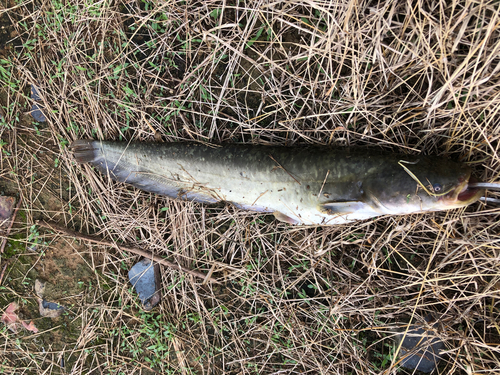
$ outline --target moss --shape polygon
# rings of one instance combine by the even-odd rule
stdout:
[[[10,236],[10,239],[8,240],[4,250],[4,258],[8,259],[15,255],[16,255],[20,254],[24,252],[26,248],[26,238],[24,234],[22,233],[17,233],[15,234]]]

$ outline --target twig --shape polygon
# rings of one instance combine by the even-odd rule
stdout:
[[[3,278],[7,267],[9,263],[9,261],[7,261],[2,268],[2,270],[0,274],[0,285],[2,284]]]
[[[268,155],[279,167],[280,168],[282,169],[291,177],[300,185],[302,184],[289,172],[271,155]],[[276,167],[272,169],[276,169]]]
[[[322,192],[327,179],[330,172],[330,170],[328,170],[326,174],[325,178],[319,192],[317,196],[317,198],[319,198]]]
[[[202,279],[206,282],[211,282],[217,284],[221,284],[221,283],[201,272],[195,271],[164,259],[150,252],[129,246],[125,245],[118,245],[110,241],[107,241],[101,238],[76,232],[51,222],[37,221],[37,224],[43,227],[59,232],[63,233],[71,237],[86,240],[90,242],[116,248],[122,251],[126,251],[145,257],[165,266],[169,267],[196,277]]]
[[[22,201],[22,195],[20,195],[18,203],[14,211],[8,228],[4,238],[3,237],[2,243],[0,249],[0,254],[3,254],[6,244],[14,222],[18,211],[20,208]]]

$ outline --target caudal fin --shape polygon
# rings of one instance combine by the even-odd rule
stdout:
[[[75,140],[71,145],[72,152],[75,159],[77,163],[90,163],[96,161],[101,155],[100,148],[95,146],[96,141],[90,140]]]

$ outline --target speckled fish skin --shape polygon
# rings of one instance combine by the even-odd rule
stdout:
[[[194,143],[136,143],[78,140],[72,146],[75,159],[80,163],[89,163],[114,180],[130,184],[142,190],[175,198],[208,203],[227,201],[244,210],[274,213],[278,219],[292,224],[313,225],[331,225],[366,219],[386,214],[407,214],[416,212],[435,211],[465,206],[477,200],[483,193],[483,189],[467,189],[471,170],[466,166],[441,157],[385,153],[375,149],[308,147],[279,147],[236,144],[220,146]],[[436,186],[445,194],[439,195],[426,192],[401,164],[402,162],[423,185]]]

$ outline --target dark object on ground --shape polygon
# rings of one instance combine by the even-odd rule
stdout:
[[[56,303],[52,302],[48,302],[44,300],[42,302],[42,306],[47,309],[57,310],[64,309],[64,307]]]
[[[31,114],[34,119],[39,122],[46,122],[46,119],[44,115],[40,109],[38,105],[39,104],[34,103],[32,106]]]
[[[66,308],[58,303],[50,302],[46,301],[43,297],[45,292],[46,282],[38,279],[35,279],[35,292],[38,298],[40,315],[43,317],[55,318],[60,316]]]
[[[37,88],[32,83],[31,88],[31,99],[36,100],[36,101],[41,99],[38,92]]]
[[[410,369],[415,369],[424,372],[429,373],[434,370],[441,359],[440,352],[444,348],[444,344],[436,335],[436,330],[438,323],[431,326],[435,329],[426,328],[423,324],[416,324],[411,326],[403,339],[404,332],[399,333],[396,337],[398,342],[403,340],[400,352],[402,359],[400,363],[403,368]],[[425,319],[428,323],[432,321],[432,316],[428,315]]]
[[[39,307],[40,315],[43,317],[47,317],[54,318],[58,317],[62,314],[65,309],[65,307],[56,303],[52,302],[49,302],[43,299],[39,299]]]
[[[32,107],[31,114],[34,119],[39,122],[45,122],[46,118],[37,103],[33,103]],[[32,99],[39,102],[40,98],[37,88],[33,85],[31,85],[31,99]]]
[[[15,202],[15,198],[13,197],[4,196],[0,196],[0,221],[4,221],[10,218],[12,214],[14,207]]]
[[[140,262],[136,263],[128,273],[129,279],[137,292],[145,310],[149,311],[160,302],[159,283],[160,283],[159,270],[159,265],[144,257]]]

